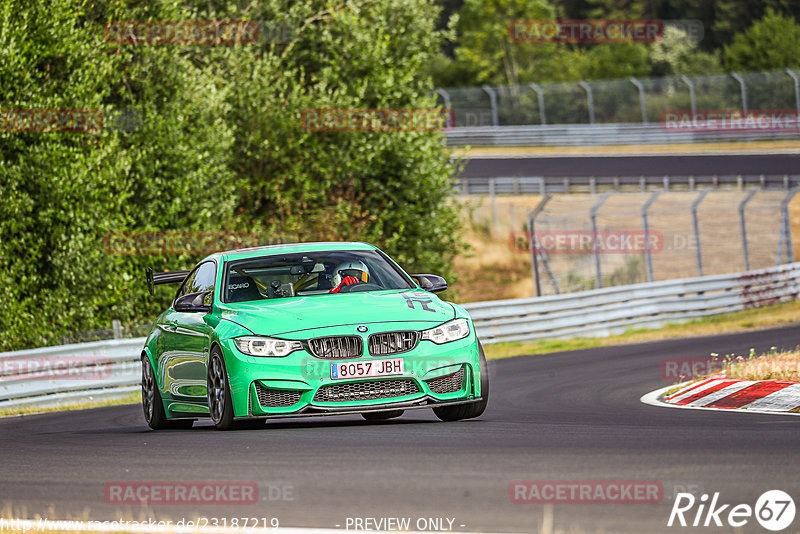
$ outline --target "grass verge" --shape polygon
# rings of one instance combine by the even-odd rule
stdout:
[[[750,151],[769,151],[792,150],[800,149],[800,141],[767,141],[765,142],[735,143],[674,144],[666,145],[619,145],[584,147],[558,147],[522,146],[500,147],[479,147],[475,146],[454,148],[451,152],[453,156],[508,156],[562,154],[625,154],[634,155],[642,153],[663,153],[668,154],[672,152],[689,153],[700,153],[712,151],[740,153]]]
[[[577,338],[561,340],[546,340],[531,342],[515,342],[491,344],[484,346],[487,359],[498,359],[523,355],[548,353],[650,341],[750,331],[800,322],[800,301],[791,302],[710,317],[679,324],[670,324],[658,329],[630,329],[623,334],[600,338]]]
[[[27,407],[23,406],[12,408],[0,409],[0,417],[16,415],[20,415],[85,409],[109,406],[141,403],[141,393],[137,391],[117,399],[96,402],[88,401],[69,403],[65,403],[59,406],[43,407],[33,406]]]
[[[795,350],[778,352],[776,346],[766,353],[757,356],[752,348],[748,356],[727,355],[721,359],[714,355],[716,360],[720,362],[722,370],[727,378],[743,380],[767,380],[800,381],[800,344]]]

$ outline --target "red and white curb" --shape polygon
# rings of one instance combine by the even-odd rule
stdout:
[[[668,395],[665,393],[674,389],[674,385],[651,392],[641,397],[641,402],[651,405],[679,408],[714,410],[745,411],[751,413],[762,413],[782,415],[800,415],[800,383],[791,381],[767,380],[754,381],[729,379],[722,374],[717,374],[702,380],[679,384],[680,389]]]

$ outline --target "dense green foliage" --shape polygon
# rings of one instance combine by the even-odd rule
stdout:
[[[344,1],[337,3],[318,0],[240,3],[233,8],[222,3],[169,1],[149,4],[71,0],[8,0],[0,8],[0,108],[101,109],[105,126],[97,132],[25,132],[0,129],[0,282],[5,289],[4,312],[0,317],[0,351],[61,342],[62,338],[109,325],[114,317],[131,326],[151,319],[175,288],[159,287],[156,300],[147,296],[142,274],[146,264],[159,270],[189,268],[199,257],[192,249],[181,255],[111,255],[103,244],[108,232],[179,231],[255,233],[263,244],[294,235],[304,240],[349,239],[369,241],[385,249],[409,269],[450,274],[450,262],[459,249],[456,215],[448,201],[453,170],[439,132],[308,132],[302,128],[302,112],[308,108],[433,108],[426,66],[442,44],[435,27],[438,11],[425,0]],[[285,40],[263,31],[258,42],[231,45],[119,44],[104,39],[105,23],[120,20],[172,21],[187,20],[260,20],[284,29]]]
[[[738,71],[758,71],[798,66],[798,36],[800,32],[800,3],[796,0],[462,0],[438,0],[443,7],[441,25],[449,25],[452,32],[449,41],[429,67],[439,87],[472,86],[483,84],[510,85],[533,82],[551,82],[608,79],[638,76],[688,75]],[[704,35],[698,43],[676,28],[669,28],[662,40],[654,43],[585,44],[581,43],[539,44],[510,42],[508,25],[514,20],[549,20],[554,19],[669,20],[693,20],[702,25]]]

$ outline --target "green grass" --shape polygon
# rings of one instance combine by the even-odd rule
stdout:
[[[93,402],[82,402],[66,403],[60,406],[46,407],[39,407],[35,406],[27,407],[22,406],[13,408],[4,409],[0,409],[0,417],[18,415],[55,412],[73,410],[78,410],[108,406],[131,404],[141,403],[141,393],[137,391],[131,393],[124,397],[117,399]]]

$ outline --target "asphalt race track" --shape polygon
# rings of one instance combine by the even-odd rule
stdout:
[[[800,154],[768,154],[726,155],[722,156],[689,154],[676,155],[596,156],[483,157],[473,157],[467,163],[461,177],[469,178],[488,177],[529,177],[533,176],[554,177],[619,176],[683,175],[769,175],[798,174],[800,167]]]
[[[664,358],[707,357],[710,352],[746,354],[750,349],[793,348],[800,342],[799,326],[724,336],[675,340],[492,361],[492,401],[483,417],[470,421],[440,424],[428,410],[409,412],[397,421],[368,424],[358,416],[270,422],[265,429],[217,432],[204,421],[191,430],[150,432],[138,405],[0,419],[0,509],[17,517],[79,518],[83,519],[229,517],[278,517],[282,526],[345,527],[347,517],[392,517],[455,518],[454,530],[538,532],[544,505],[510,503],[508,485],[515,480],[659,480],[665,487],[661,504],[555,504],[552,509],[556,530],[567,532],[733,532],[732,528],[666,528],[674,487],[687,486],[720,493],[720,502],[753,504],[765,490],[782,489],[797,499],[800,495],[800,417],[672,409],[645,405],[638,400],[642,394],[668,384],[659,373]],[[118,481],[220,481],[256,481],[260,495],[259,504],[222,507],[116,507],[104,503],[104,485]],[[751,517],[750,524],[739,532],[764,532]],[[798,518],[787,532],[797,532]]]

